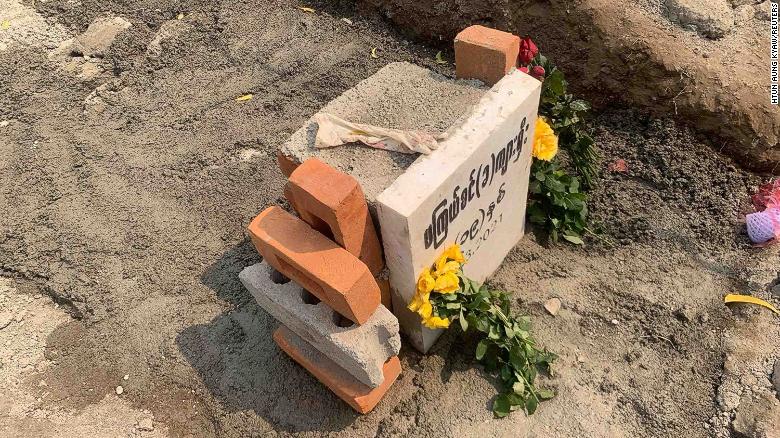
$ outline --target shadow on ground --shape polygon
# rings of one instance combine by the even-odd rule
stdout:
[[[357,419],[358,415],[330,391],[280,350],[270,336],[279,325],[272,317],[259,307],[238,279],[238,273],[245,267],[258,262],[259,258],[250,241],[246,240],[228,251],[202,274],[201,281],[215,291],[218,297],[232,304],[232,309],[220,315],[208,323],[188,327],[177,336],[177,345],[189,363],[193,366],[208,389],[227,411],[236,412],[251,410],[273,425],[274,429],[291,432],[312,431],[328,432],[342,430]]]

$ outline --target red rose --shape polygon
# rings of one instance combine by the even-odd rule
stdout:
[[[521,39],[520,44],[519,55],[518,60],[520,65],[527,65],[535,58],[538,53],[538,49],[534,42],[532,41],[530,37],[526,37]]]
[[[531,71],[530,75],[539,80],[543,80],[543,79],[545,75],[545,69],[541,66],[537,65],[536,67],[535,65]]]
[[[520,67],[519,66],[518,70],[526,74],[529,74],[529,70],[528,67],[524,66]]]

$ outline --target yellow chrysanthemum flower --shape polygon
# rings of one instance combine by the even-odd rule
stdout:
[[[440,318],[440,317],[433,316],[423,320],[423,324],[427,327],[432,329],[443,328],[449,328],[450,323],[449,319]]]
[[[465,258],[462,253],[458,244],[454,244],[445,250],[444,256],[449,259],[459,263],[465,263]]]
[[[448,272],[436,278],[436,283],[434,289],[436,292],[443,293],[447,294],[455,292],[460,289],[459,283],[459,279],[457,275],[453,272]]]
[[[424,319],[430,318],[432,314],[433,309],[431,303],[428,301],[424,301],[420,307],[417,311],[418,314]]]
[[[461,266],[461,264],[455,261],[448,261],[448,262],[441,264],[438,261],[436,267],[435,276],[438,277],[448,273],[457,273]]]
[[[442,271],[447,262],[446,254],[442,254],[435,262],[434,264],[435,268],[434,275],[439,276],[438,272]]]
[[[418,293],[430,293],[433,289],[435,285],[435,280],[431,273],[431,269],[426,267],[420,275],[417,284],[417,289]]]
[[[546,161],[551,161],[557,153],[558,149],[558,139],[553,130],[550,126],[543,118],[539,117],[536,122],[533,145],[532,154],[535,158]]]
[[[418,311],[424,302],[428,301],[429,295],[424,295],[417,293],[413,297],[408,305],[408,309],[414,312]]]

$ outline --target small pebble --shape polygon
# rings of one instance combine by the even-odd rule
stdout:
[[[544,307],[550,315],[554,316],[557,314],[561,307],[561,300],[558,298],[551,298],[545,302]]]
[[[618,325],[619,323],[617,319],[612,319],[611,322],[614,325]]]
[[[129,374],[128,376],[127,374],[123,376],[123,380],[128,380],[129,378]]]
[[[0,128],[5,127],[7,127],[8,126],[10,122],[6,120],[2,121],[0,121]]]
[[[117,395],[121,395],[123,392],[124,391],[122,386],[117,386],[115,391]]]
[[[347,18],[342,18],[342,21],[349,25],[352,25],[353,24],[352,20],[351,20]]]
[[[151,418],[145,418],[141,420],[140,420],[138,424],[137,429],[140,431],[150,431],[154,430],[153,422]]]

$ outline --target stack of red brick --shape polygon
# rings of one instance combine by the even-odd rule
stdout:
[[[254,283],[249,272],[242,274],[242,279],[261,305],[284,324],[273,336],[278,345],[291,357],[356,410],[364,414],[374,408],[397,378],[401,370],[397,355],[400,344],[397,319],[389,312],[390,298],[386,280],[376,280],[384,266],[381,244],[370,215],[363,191],[355,179],[315,159],[310,159],[295,168],[288,162],[279,162],[289,179],[283,193],[300,217],[295,216],[276,206],[269,207],[258,215],[248,226],[252,241],[266,263],[276,270],[277,284],[289,279],[306,290],[311,297],[304,302],[320,306],[322,311],[295,311],[295,307],[284,304],[285,297],[279,298],[257,289],[273,287],[270,283]],[[359,339],[363,346],[350,346],[352,338]]]

